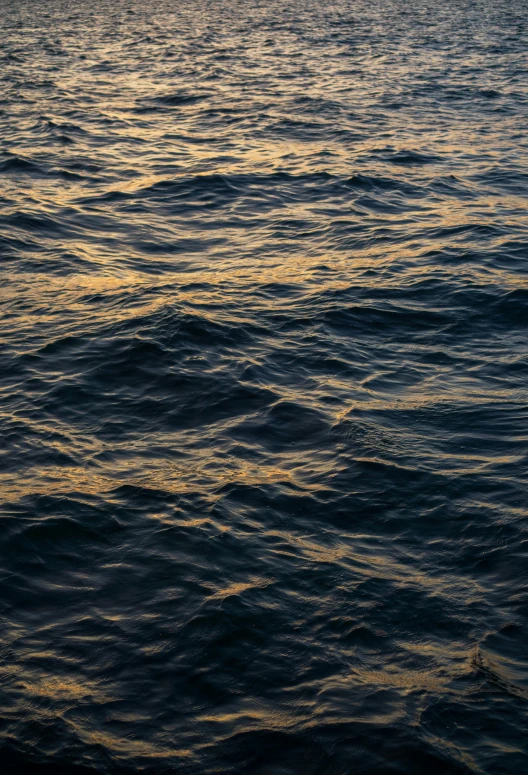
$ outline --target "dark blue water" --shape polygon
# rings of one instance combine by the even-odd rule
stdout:
[[[521,775],[528,770],[528,273],[528,3],[524,0],[388,0],[384,2],[301,0],[74,1],[0,0],[1,493],[0,766],[7,775],[391,775]]]

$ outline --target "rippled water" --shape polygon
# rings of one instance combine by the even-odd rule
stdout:
[[[527,384],[528,264],[528,6],[525,0],[338,2],[315,0],[140,2],[0,1],[0,173],[2,493],[1,757],[9,773],[116,773],[248,775],[520,774],[528,770]]]

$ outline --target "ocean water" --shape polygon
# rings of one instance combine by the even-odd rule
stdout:
[[[391,775],[521,775],[528,770],[528,548],[527,517],[528,407],[528,4],[526,0],[160,1],[0,0],[1,501],[0,766],[6,775]]]

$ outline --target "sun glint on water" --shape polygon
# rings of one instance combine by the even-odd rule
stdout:
[[[527,398],[528,250],[528,6],[525,0],[404,0],[164,1],[0,0],[0,152],[1,364],[0,572],[2,584],[0,761],[7,775],[449,775],[521,775],[528,770]]]

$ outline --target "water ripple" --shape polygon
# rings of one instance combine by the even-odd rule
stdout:
[[[527,631],[526,527],[528,258],[526,5],[524,0],[360,4],[357,0],[250,3],[165,2],[160,5],[96,0],[84,9],[58,0],[1,0],[3,25],[0,77],[0,256],[3,263],[1,336],[2,500],[0,572],[3,584],[0,665],[2,680],[1,756],[7,775],[131,775],[135,773],[325,775],[329,774],[504,775],[526,771]]]

